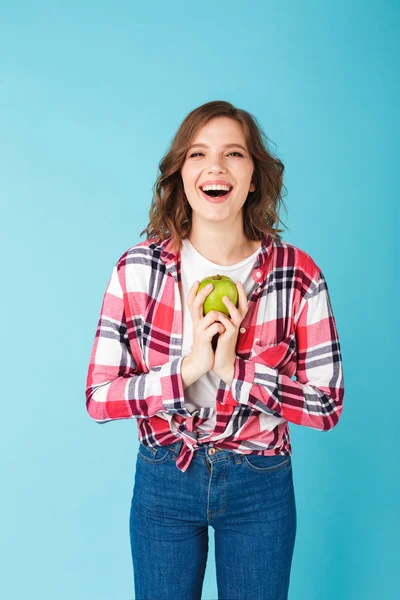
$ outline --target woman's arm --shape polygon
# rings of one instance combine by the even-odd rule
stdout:
[[[340,345],[327,285],[323,274],[319,271],[312,283],[308,292],[303,299],[296,325],[294,338],[288,338],[276,346],[268,348],[247,360],[236,356],[232,383],[230,389],[226,389],[222,382],[216,398],[222,403],[237,403],[247,405],[261,412],[280,417],[297,424],[321,430],[330,430],[336,425],[342,412],[344,393],[344,381]],[[296,350],[297,354],[296,380],[280,372],[283,366],[287,364]]]
[[[97,422],[103,423],[118,419],[150,417],[163,412],[175,413],[186,416],[191,416],[184,405],[184,387],[188,380],[192,381],[196,375],[187,360],[182,371],[183,356],[174,357],[169,362],[153,368],[147,373],[138,374],[138,370],[130,348],[126,319],[125,299],[119,276],[117,264],[113,271],[105,292],[95,338],[91,353],[86,382],[86,406],[88,414]]]

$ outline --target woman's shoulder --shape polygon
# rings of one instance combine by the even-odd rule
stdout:
[[[117,269],[124,267],[128,264],[132,264],[139,263],[145,261],[146,257],[153,254],[158,249],[160,249],[162,242],[159,238],[153,238],[151,239],[147,238],[129,247],[121,254],[119,256],[116,262]]]
[[[274,247],[275,251],[279,257],[279,263],[291,268],[299,269],[312,279],[318,279],[321,270],[318,264],[308,252],[298,246],[281,239],[274,239]]]

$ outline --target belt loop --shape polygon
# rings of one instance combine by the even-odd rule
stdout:
[[[170,448],[176,458],[179,454],[183,445],[183,440],[179,440],[171,445],[170,444]]]
[[[238,453],[234,452],[234,456],[235,464],[241,464],[242,462],[242,455]]]

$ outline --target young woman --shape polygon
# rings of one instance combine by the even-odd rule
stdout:
[[[249,113],[220,100],[198,107],[186,116],[162,162],[152,204],[146,240],[129,248],[117,261],[106,289],[87,376],[86,403],[88,414],[98,423],[130,418],[137,420],[139,445],[130,515],[130,535],[136,600],[200,600],[208,551],[208,528],[214,528],[218,598],[222,600],[286,600],[296,533],[296,508],[293,484],[289,422],[320,430],[331,430],[340,418],[345,393],[340,346],[326,281],[319,267],[307,253],[281,239],[278,227],[284,165],[270,153],[263,133]],[[203,304],[211,289],[204,288],[197,294],[199,280],[216,274],[229,276],[237,285],[238,305],[224,300],[230,316],[213,310],[204,316]]]

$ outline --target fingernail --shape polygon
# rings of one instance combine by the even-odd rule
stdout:
[[[208,289],[206,290],[211,289],[213,288],[213,285],[212,284],[208,284],[205,289]]]

